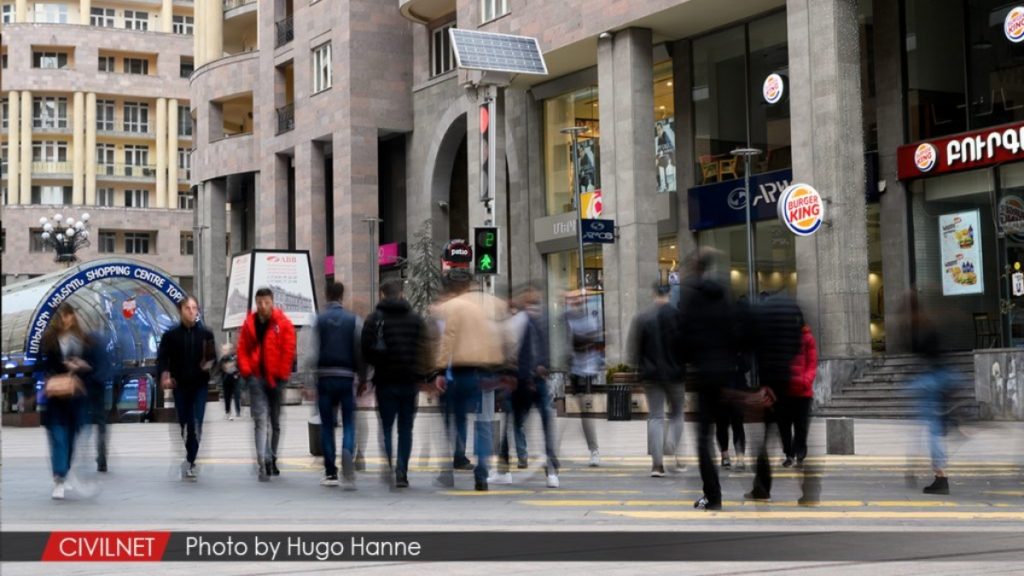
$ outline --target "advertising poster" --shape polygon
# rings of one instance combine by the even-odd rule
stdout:
[[[976,210],[939,216],[940,238],[940,251],[943,279],[942,283],[944,295],[949,296],[976,294],[982,294],[984,290],[982,270],[982,259],[981,236],[979,212]]]
[[[232,260],[227,289],[227,298],[225,306],[223,329],[227,330],[241,327],[247,315],[250,298],[251,254],[247,253],[234,256]]]
[[[312,325],[316,317],[316,301],[311,269],[308,253],[304,252],[278,251],[254,251],[252,255],[252,293],[249,299],[251,309],[255,309],[255,291],[265,287],[273,290],[275,306],[281,309],[297,327]]]
[[[657,176],[657,192],[675,192],[677,188],[675,142],[674,117],[655,121],[655,145]]]

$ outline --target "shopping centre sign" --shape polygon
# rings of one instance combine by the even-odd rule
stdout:
[[[1020,122],[902,146],[898,150],[898,176],[900,180],[908,180],[941,174],[986,167],[1024,159],[1024,122]]]

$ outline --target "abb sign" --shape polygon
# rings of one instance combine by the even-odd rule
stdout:
[[[1020,122],[902,146],[898,150],[898,176],[900,180],[908,180],[928,176],[980,168],[1024,159],[1024,122]]]

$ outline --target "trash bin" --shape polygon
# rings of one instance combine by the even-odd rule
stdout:
[[[321,422],[319,414],[313,414],[308,421],[308,438],[310,454],[315,457],[323,457],[323,449],[321,439]]]
[[[632,404],[631,400],[632,384],[613,384],[609,386],[607,394],[607,421],[626,421],[631,420],[632,412]]]

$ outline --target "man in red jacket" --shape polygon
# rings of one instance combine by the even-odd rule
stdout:
[[[290,375],[296,351],[296,338],[294,326],[281,309],[274,307],[274,294],[269,288],[260,288],[256,293],[256,312],[249,313],[242,327],[238,344],[238,364],[240,375],[246,380],[250,395],[251,412],[255,423],[255,441],[259,478],[261,482],[268,481],[270,476],[281,474],[276,465],[276,459],[280,435],[280,413],[282,397],[282,389]]]

